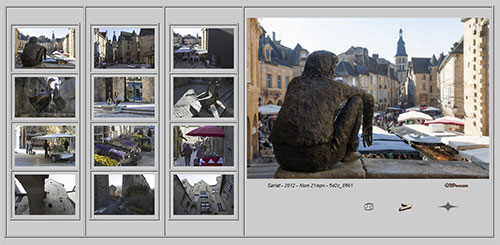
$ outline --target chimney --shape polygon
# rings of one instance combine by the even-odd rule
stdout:
[[[275,32],[274,31],[272,32],[273,38],[274,39],[272,39],[274,43],[275,39]]]
[[[379,57],[379,55],[374,53],[373,55],[372,55],[374,59],[378,59]]]

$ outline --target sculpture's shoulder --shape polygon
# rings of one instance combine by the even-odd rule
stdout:
[[[284,143],[294,145],[313,145],[328,142],[333,132],[333,124],[336,112],[339,104],[336,98],[336,84],[331,82],[332,80],[316,77],[311,78],[297,77],[290,84],[286,94],[284,103],[278,115],[278,117],[273,129],[271,140],[275,143]]]

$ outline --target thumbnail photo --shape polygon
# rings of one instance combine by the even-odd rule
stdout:
[[[14,178],[15,186],[15,215],[75,215],[75,209],[77,200],[76,187],[76,178],[75,174],[55,174],[33,175],[28,175],[16,174]]]
[[[282,178],[288,179],[304,178],[489,178],[490,151],[489,102],[489,43],[490,27],[488,18],[258,18],[248,18],[247,23],[247,64],[249,73],[247,77],[247,178],[263,179]],[[333,26],[338,27],[335,32],[322,32]],[[367,36],[361,33],[372,33]]]
[[[109,69],[155,69],[155,28],[123,27],[101,27],[99,28],[93,28],[94,58],[94,68],[104,69],[108,68]]]
[[[96,77],[94,80],[94,105],[93,109],[95,118],[122,118],[126,117],[145,118],[153,118],[155,115],[155,77]]]
[[[79,37],[76,37],[75,28],[53,27],[41,27],[25,28],[17,27],[15,30],[14,56],[16,69],[75,69],[76,53],[77,48],[75,40]]]
[[[173,195],[174,215],[234,215],[234,175],[226,174],[194,174],[175,174],[173,177]]]
[[[149,126],[111,125],[109,126],[94,126],[94,166],[105,166],[109,167],[122,166],[155,166],[155,126]]]
[[[114,174],[98,174],[94,175],[94,215],[155,215],[155,174]]]
[[[14,131],[14,151],[15,165],[16,167],[23,166],[75,166],[75,161],[77,152],[76,147],[76,130],[75,126],[15,126]]]
[[[173,31],[173,69],[234,69],[234,28],[204,28],[188,27],[186,28],[176,27],[172,29]]]
[[[173,154],[174,166],[227,166],[234,166],[234,126],[173,126]]]
[[[74,77],[15,77],[15,117],[75,117],[76,102],[75,97],[75,92],[76,86]]]
[[[207,117],[219,118],[220,117],[234,117],[234,77],[174,77],[174,94],[173,99],[174,103],[173,112],[173,117],[178,118]]]

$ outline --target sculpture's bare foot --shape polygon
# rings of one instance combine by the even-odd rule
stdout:
[[[345,157],[340,161],[344,162],[348,162],[356,160],[360,158],[361,156],[362,155],[358,152],[349,152],[351,153],[347,153]]]

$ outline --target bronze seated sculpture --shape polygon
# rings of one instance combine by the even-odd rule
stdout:
[[[23,66],[28,67],[32,67],[41,64],[44,59],[46,59],[46,55],[47,49],[44,47],[36,43],[38,41],[37,37],[31,37],[28,42],[25,46],[21,55],[21,59]]]
[[[372,95],[358,88],[353,87],[341,81],[334,80],[334,71],[338,62],[336,55],[327,51],[316,51],[309,55],[302,75],[293,79],[288,86],[284,101],[269,138],[273,145],[276,158],[281,168],[289,171],[312,172],[327,170],[331,168],[341,161],[345,162],[354,160],[360,157],[357,149],[359,144],[358,133],[362,122],[363,126],[362,136],[364,144],[369,145],[373,143],[372,132],[372,122],[374,110],[374,99]]]

